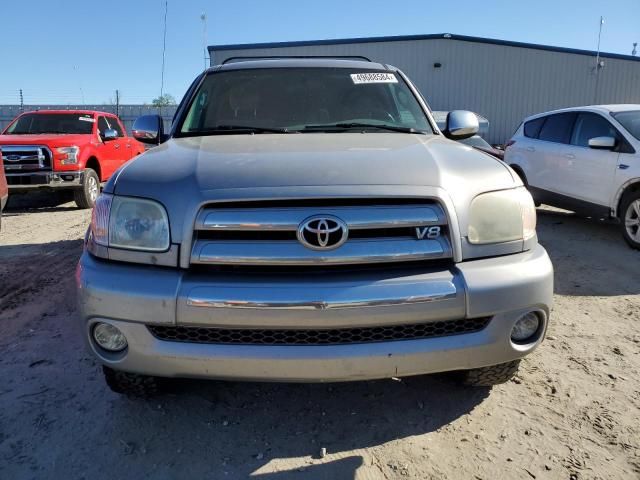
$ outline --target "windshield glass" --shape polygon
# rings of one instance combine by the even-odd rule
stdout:
[[[47,133],[58,134],[92,134],[94,119],[92,114],[66,113],[38,114],[33,113],[21,116],[12,124],[7,129],[6,134],[43,134]]]
[[[228,71],[209,74],[195,96],[180,129],[183,135],[211,134],[227,132],[244,127],[261,130],[270,133],[300,131],[331,131],[354,128],[365,129],[377,132],[398,132],[415,131],[433,133],[425,114],[409,87],[399,75],[386,71],[366,71],[344,68],[270,68]],[[363,124],[374,126],[367,129]]]
[[[633,136],[640,141],[640,110],[637,111],[632,111],[620,112],[613,114],[614,118]]]

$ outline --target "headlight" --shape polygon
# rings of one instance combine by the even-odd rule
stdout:
[[[535,236],[536,220],[536,212],[533,200],[526,188],[521,187],[513,189],[486,193],[475,197],[470,206],[469,215],[468,240],[473,244],[481,244],[498,243],[519,240],[527,240]]]
[[[60,156],[60,160],[63,165],[74,164],[78,164],[79,147],[75,146],[70,146],[68,147],[61,147],[56,149],[56,151]]]
[[[161,204],[151,200],[102,194],[97,198],[92,215],[91,229],[95,243],[103,246],[153,252],[168,251],[170,244],[168,217],[164,208]]]

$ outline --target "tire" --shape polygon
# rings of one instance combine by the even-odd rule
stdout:
[[[511,361],[511,362],[469,370],[463,373],[465,376],[463,382],[466,386],[483,387],[488,387],[505,383],[512,379],[516,374],[519,368],[520,360]]]
[[[93,207],[100,191],[100,181],[98,175],[94,170],[87,168],[84,173],[83,187],[74,191],[74,199],[77,206],[81,209],[88,209]]]
[[[623,237],[630,247],[636,249],[640,249],[640,191],[633,192],[630,192],[624,196],[621,205],[620,218]]]
[[[113,392],[131,397],[139,397],[143,398],[155,396],[160,390],[159,379],[155,377],[130,373],[116,370],[103,366],[103,373],[107,384]]]
[[[526,189],[531,193],[526,175],[524,173],[521,169],[521,168],[516,165],[510,165],[510,166],[515,172],[518,175]],[[535,207],[540,207],[542,204],[534,198],[534,203]]]

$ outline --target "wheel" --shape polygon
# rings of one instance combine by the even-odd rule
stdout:
[[[160,391],[158,378],[150,376],[135,374],[116,370],[103,366],[103,373],[107,384],[113,392],[133,397],[148,397],[156,395]]]
[[[640,191],[634,191],[624,196],[621,206],[621,214],[620,216],[623,236],[628,244],[635,249],[640,249]]]
[[[531,192],[529,186],[526,176],[520,167],[517,166],[512,164],[511,167],[520,178],[525,188]],[[534,203],[535,207],[539,207],[541,206],[541,202],[537,201],[534,197]],[[532,196],[533,198],[533,193]]]
[[[84,180],[82,188],[74,191],[74,198],[75,202],[79,208],[84,209],[92,208],[98,196],[100,187],[100,182],[97,174],[94,170],[87,168],[84,173]]]
[[[463,381],[465,385],[479,387],[488,387],[504,383],[512,379],[516,374],[519,368],[520,360],[515,360],[513,361],[496,365],[474,369],[464,372],[465,376]]]

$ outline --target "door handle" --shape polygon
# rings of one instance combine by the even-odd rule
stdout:
[[[564,154],[565,158],[570,159],[574,159],[576,158],[574,154]]]
[[[530,146],[525,149],[529,152],[535,152],[535,148]]]
[[[618,167],[619,169],[624,170],[628,169],[629,167],[629,165],[624,164],[620,164]]]

